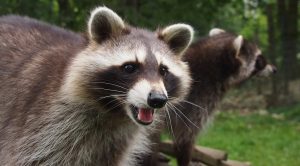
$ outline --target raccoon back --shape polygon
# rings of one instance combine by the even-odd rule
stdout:
[[[0,150],[2,146],[1,141],[11,138],[4,138],[7,132],[16,131],[25,124],[29,117],[33,118],[38,114],[44,114],[39,110],[47,110],[46,108],[55,96],[60,87],[67,67],[73,57],[88,44],[85,38],[77,34],[30,18],[17,16],[4,16],[0,18],[0,106]]]

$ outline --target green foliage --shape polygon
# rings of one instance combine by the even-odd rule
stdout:
[[[207,34],[212,27],[219,27],[231,31],[241,33],[248,37],[253,37],[256,30],[259,34],[258,39],[263,46],[266,47],[267,36],[266,35],[266,16],[258,9],[258,18],[249,17],[247,18],[243,15],[245,14],[243,1],[237,0],[225,0],[221,1],[217,0],[204,0],[200,1],[196,0],[191,0],[187,1],[183,0],[158,0],[154,1],[142,0],[89,0],[85,1],[75,0],[8,0],[0,0],[0,15],[7,14],[15,14],[24,15],[43,20],[47,22],[78,31],[84,31],[87,18],[90,10],[94,8],[95,6],[104,5],[113,9],[124,18],[128,22],[136,26],[146,27],[154,30],[158,27],[178,22],[182,22],[190,24],[194,27],[198,35],[202,36]]]
[[[101,5],[105,5],[113,9],[127,20],[131,24],[145,27],[149,27],[153,29],[157,27],[157,25],[162,26],[172,23],[178,22],[184,22],[193,25],[200,35],[207,34],[210,28],[217,26],[234,31],[240,29],[239,22],[243,21],[243,2],[238,0],[225,0],[221,1],[215,0],[206,0],[202,1],[194,0],[187,1],[179,0],[159,0],[155,1],[141,0],[126,0],[122,1],[118,0],[89,0],[85,1],[73,0],[39,0],[35,1],[31,0],[2,0],[0,3],[0,15],[13,13],[15,14],[26,15],[76,30],[81,30],[85,24],[85,20],[90,10],[96,6]]]

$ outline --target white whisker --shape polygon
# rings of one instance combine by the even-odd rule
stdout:
[[[122,93],[123,94],[127,93],[125,91],[121,91],[117,90],[109,89],[98,87],[96,88],[89,88],[92,89],[96,90],[100,89],[108,91]]]
[[[200,109],[199,111],[204,111],[206,116],[208,116],[208,110],[206,108],[202,107],[201,106],[187,100],[182,99],[181,102],[189,104]],[[185,107],[183,106],[179,103],[176,104],[182,107]],[[171,97],[168,98],[172,99],[176,99],[177,98]],[[193,109],[191,109],[194,111],[197,111]]]
[[[123,87],[123,86],[111,83],[107,82],[91,82],[96,84],[100,83],[98,84],[105,84],[115,86],[121,88],[125,90],[128,90],[128,88]]]
[[[171,132],[173,136],[173,137],[176,141],[176,138],[173,130],[171,118],[167,107],[166,106],[166,111],[170,122],[170,126]]]
[[[121,106],[121,105],[126,103],[122,101],[116,104],[112,107],[106,111],[104,112],[107,113],[111,111],[119,106]]]
[[[174,104],[173,106],[184,118],[185,116],[185,120],[186,119],[193,125],[197,128],[199,129],[199,127],[195,124],[187,117],[180,111],[182,110],[179,110]]]
[[[192,102],[186,100],[182,100],[182,102],[184,102],[190,104],[203,110],[207,111],[207,109],[196,104]]]
[[[188,129],[189,128],[190,128],[187,124],[183,118],[182,120],[182,117],[178,114],[177,114],[175,110],[172,109],[175,108],[171,105],[167,105],[169,104],[166,105],[173,108],[170,108],[172,112],[173,111],[176,115],[176,118],[178,116]]]
[[[97,101],[99,101],[106,98],[113,97],[124,97],[128,95],[125,94],[122,94],[118,95],[109,95],[98,98]]]

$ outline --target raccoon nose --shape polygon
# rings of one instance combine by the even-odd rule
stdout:
[[[272,65],[272,67],[273,71],[272,69],[273,74],[277,73],[277,69],[276,66]]]
[[[156,91],[151,91],[148,96],[147,102],[149,106],[151,106],[153,108],[162,108],[166,103],[168,99],[166,95],[158,92]]]

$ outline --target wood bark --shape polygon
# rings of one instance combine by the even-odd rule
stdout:
[[[277,13],[278,25],[280,33],[280,42],[281,40],[280,47],[280,52],[282,57],[283,57],[281,65],[282,72],[283,76],[282,75],[283,83],[283,91],[285,95],[289,95],[289,82],[296,76],[297,66],[297,61],[296,57],[297,53],[297,48],[298,26],[297,22],[298,14],[298,8],[299,0],[277,0],[277,8],[278,12]]]
[[[273,48],[277,48],[278,44],[276,41],[275,25],[274,10],[275,5],[273,4],[267,4],[266,7],[266,11],[268,27],[268,57],[269,57],[272,64],[277,66],[276,59],[277,55],[277,51]],[[268,105],[272,105],[277,102],[278,90],[278,76],[274,76],[276,75],[272,76],[272,91],[271,95],[268,99]]]

